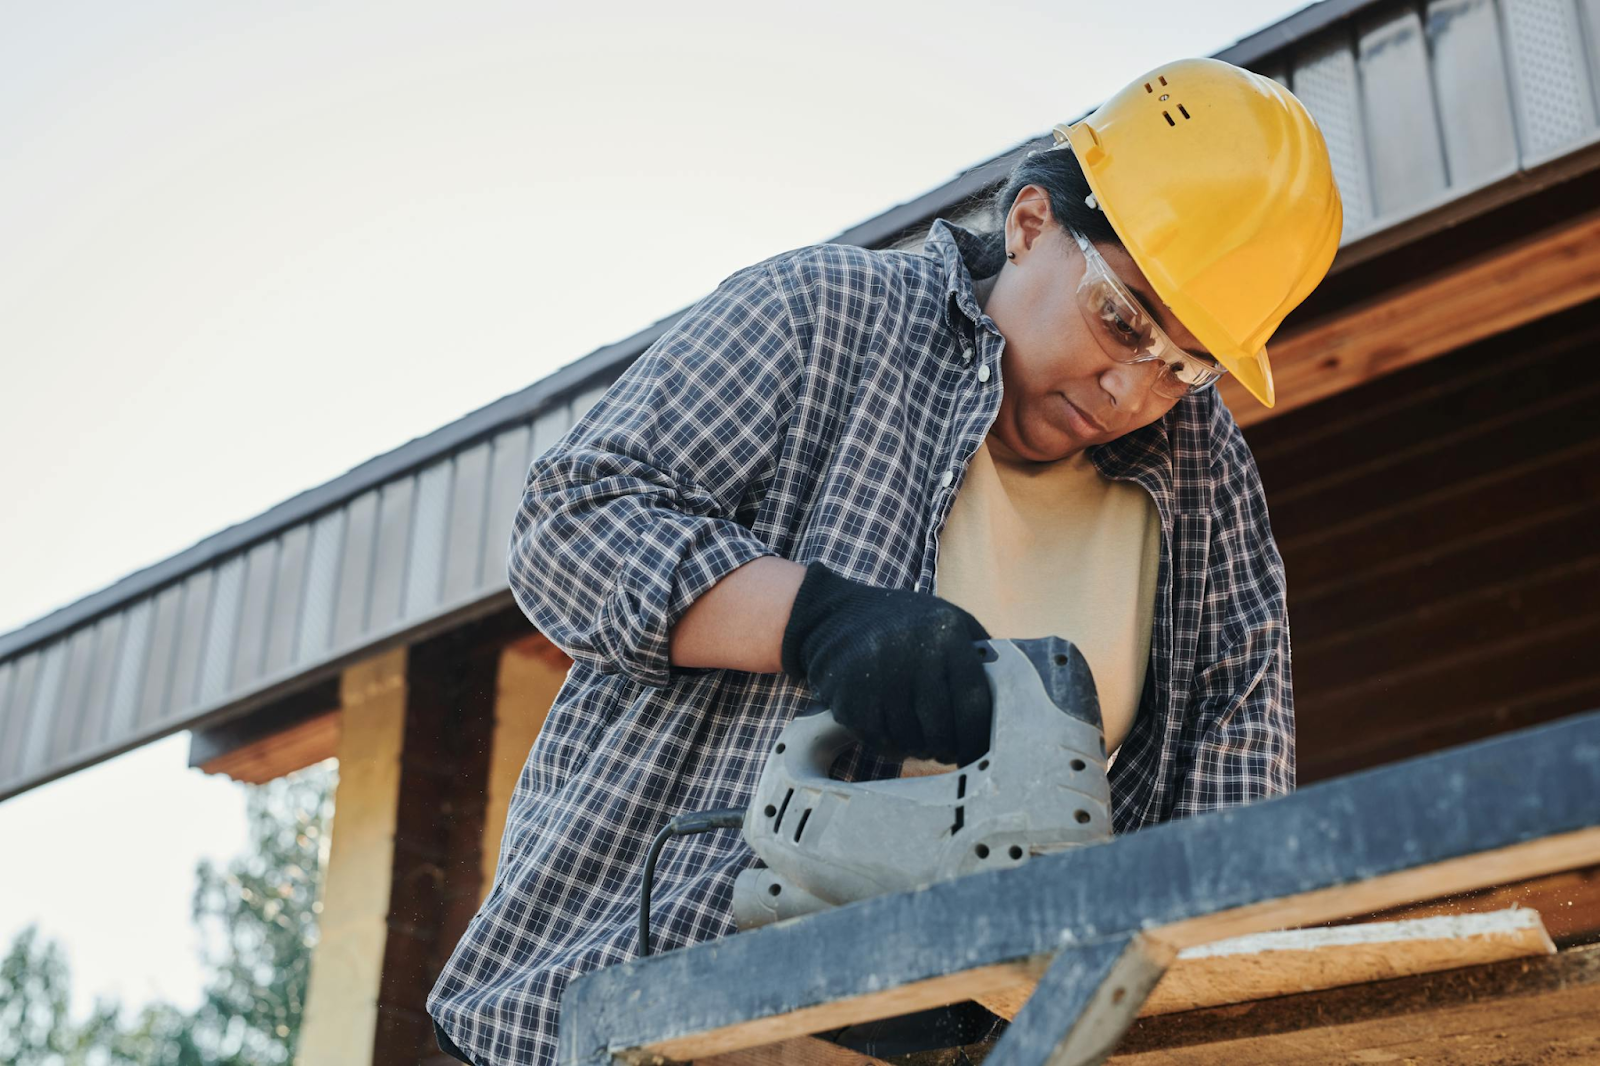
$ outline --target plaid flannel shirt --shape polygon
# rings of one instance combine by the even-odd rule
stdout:
[[[450,1039],[480,1064],[553,1062],[562,992],[574,976],[634,957],[638,882],[652,836],[677,813],[747,805],[778,731],[810,702],[809,692],[783,675],[680,668],[668,662],[668,631],[695,599],[731,570],[763,555],[826,563],[837,572],[877,586],[931,590],[940,532],[971,456],[994,422],[1000,400],[1002,335],[977,303],[972,282],[1000,269],[1000,251],[979,235],[940,218],[920,253],[826,244],[787,251],[733,273],[671,326],[531,470],[512,534],[509,569],[513,594],[532,623],[575,660],[512,794],[493,887],[442,972],[427,1005]],[[1145,487],[1159,511],[1162,533],[1150,663],[1140,709],[1109,773],[1116,833],[1287,792],[1294,787],[1294,743],[1285,579],[1253,457],[1215,389],[1185,398],[1158,422],[1090,451],[1101,474]],[[658,952],[730,934],[732,880],[756,860],[736,830],[677,840],[664,850],[653,885],[652,934]],[[859,751],[841,767],[846,780],[896,775],[896,766]]]

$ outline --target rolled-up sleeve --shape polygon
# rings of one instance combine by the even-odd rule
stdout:
[[[1192,763],[1179,791],[1172,817],[1177,818],[1233,807],[1293,791],[1295,784],[1294,720],[1288,628],[1284,625],[1264,624],[1249,633],[1241,646],[1197,681],[1196,705],[1201,725]]]
[[[679,671],[669,664],[669,631],[694,601],[727,573],[758,557],[779,554],[737,518],[770,479],[782,449],[803,361],[784,293],[768,261],[738,270],[689,310],[644,352],[563,439],[533,463],[513,527],[508,564],[511,589],[523,612],[556,646],[602,673],[619,673],[648,686],[666,687]]]
[[[1223,635],[1219,652],[1211,662],[1199,663],[1192,686],[1188,717],[1193,729],[1192,758],[1176,795],[1172,819],[1232,807],[1293,791],[1296,784],[1295,741],[1291,653],[1284,564],[1273,537],[1257,469],[1242,441],[1235,439],[1229,481],[1228,503],[1216,526],[1227,547],[1215,543],[1212,550],[1227,561],[1212,573],[1212,584],[1227,589],[1219,598],[1216,624]]]

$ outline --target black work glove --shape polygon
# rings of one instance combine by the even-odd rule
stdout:
[[[990,746],[992,697],[975,641],[988,639],[988,633],[970,613],[934,595],[870,586],[838,575],[816,562],[809,564],[782,639],[781,662],[787,676],[809,685],[838,721],[869,748],[886,757],[911,756],[964,765],[981,756]]]

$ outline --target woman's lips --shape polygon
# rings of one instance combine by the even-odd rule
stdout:
[[[1090,436],[1103,434],[1105,429],[1063,395],[1059,394],[1067,413],[1068,420],[1072,425],[1075,432],[1082,436]]]

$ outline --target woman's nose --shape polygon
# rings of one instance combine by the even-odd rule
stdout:
[[[1122,363],[1108,360],[1108,365],[1100,377],[1101,386],[1111,398],[1112,405],[1122,412],[1135,411],[1153,395],[1152,389],[1164,366],[1158,359],[1135,363]]]

